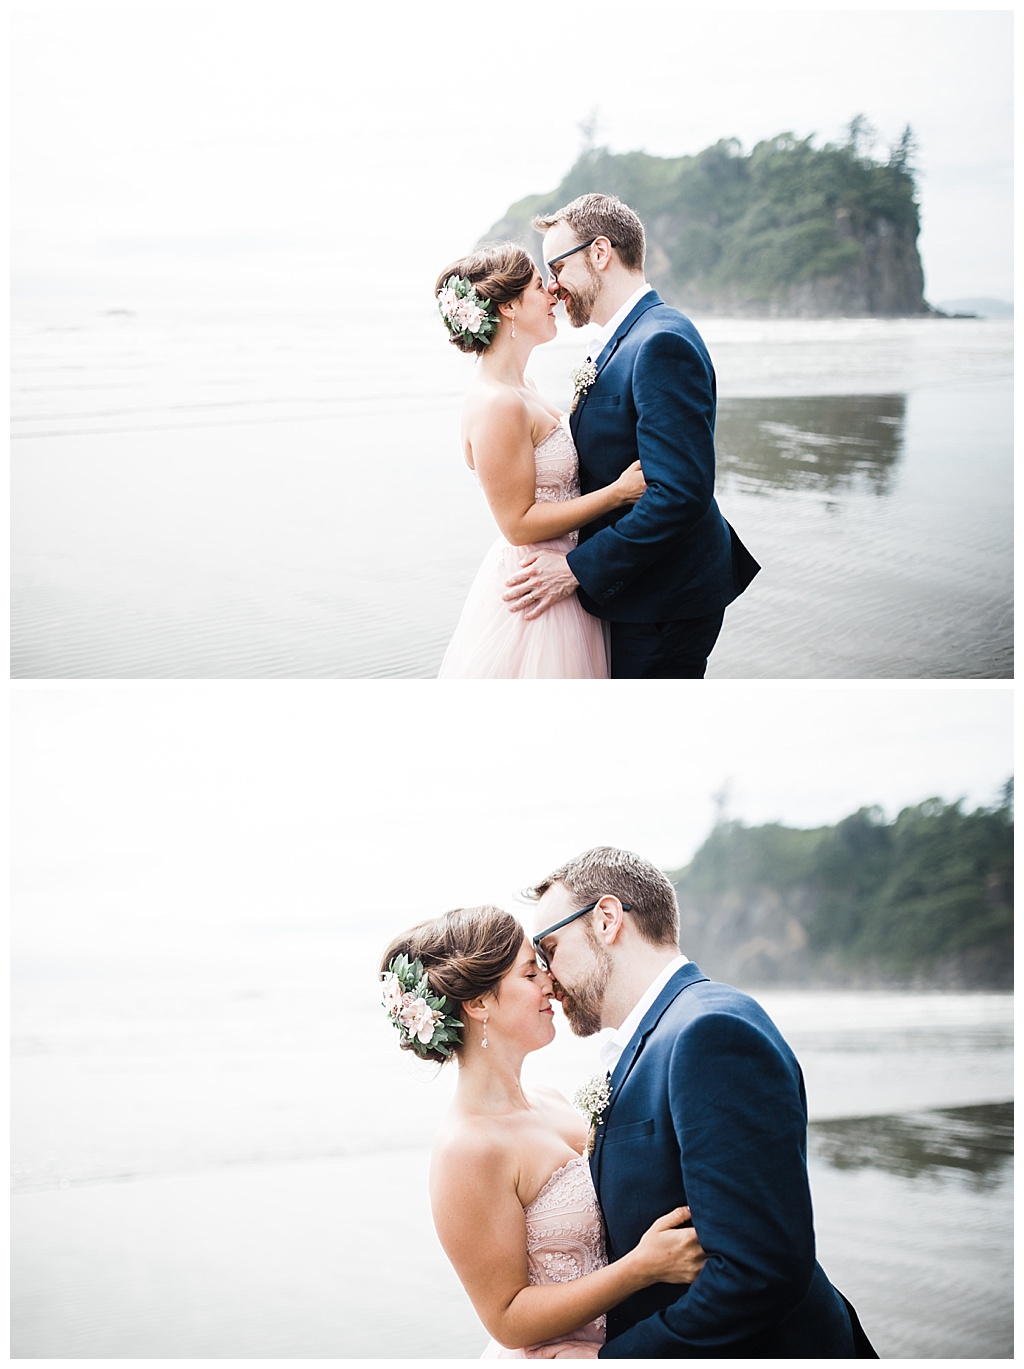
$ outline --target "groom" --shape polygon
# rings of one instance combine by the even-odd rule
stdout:
[[[558,600],[576,591],[585,609],[610,623],[612,678],[704,678],[707,659],[721,629],[725,609],[748,585],[760,568],[723,517],[714,498],[716,385],[713,366],[701,337],[689,319],[664,303],[644,278],[645,236],[641,221],[632,209],[611,195],[587,194],[532,224],[543,233],[549,292],[564,303],[570,323],[579,329],[592,321],[601,326],[589,377],[579,379],[570,424],[579,454],[582,493],[588,493],[612,482],[638,458],[649,487],[638,503],[600,518],[580,531],[578,547],[567,555],[543,550],[524,559],[520,572],[509,579],[505,596],[511,610],[535,618]]]
[[[598,1127],[591,1167],[606,1226],[609,1261],[630,1251],[659,1214],[687,1204],[707,1262],[692,1286],[658,1285],[639,1292],[608,1312],[603,1358],[877,1358],[852,1308],[817,1265],[806,1161],[806,1105],[800,1065],[773,1023],[755,1001],[730,986],[711,981],[678,950],[678,909],[672,884],[654,865],[629,852],[605,847],[588,851],[553,872],[529,894],[537,900],[535,949],[556,980],[556,993],[574,1032],[585,1037],[607,1026],[616,1030],[600,1051],[610,1075],[611,1098]]]

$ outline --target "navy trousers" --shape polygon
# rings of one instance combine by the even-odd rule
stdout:
[[[707,661],[720,633],[724,619],[724,609],[704,617],[660,623],[611,622],[611,678],[704,679]]]

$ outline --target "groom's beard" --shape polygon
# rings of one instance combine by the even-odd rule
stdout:
[[[602,1028],[602,1010],[612,965],[612,957],[605,947],[598,943],[593,946],[596,964],[588,981],[569,990],[564,984],[558,984],[562,992],[561,1006],[574,1034],[585,1037],[595,1034]]]
[[[602,283],[600,275],[587,260],[588,280],[583,287],[575,287],[572,293],[566,292],[562,297],[570,324],[575,328],[581,328],[589,324],[594,306],[601,291]]]

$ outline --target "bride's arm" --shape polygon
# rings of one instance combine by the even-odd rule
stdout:
[[[508,542],[517,546],[544,541],[577,530],[593,520],[620,507],[637,502],[645,488],[638,461],[611,484],[589,494],[565,501],[535,501],[536,481],[534,449],[529,412],[521,398],[511,391],[489,395],[487,403],[476,409],[466,430],[475,467],[497,525]]]
[[[506,1155],[492,1145],[468,1141],[435,1158],[431,1176],[431,1203],[438,1236],[485,1329],[505,1348],[522,1348],[560,1337],[565,1338],[634,1293],[657,1282],[693,1282],[704,1258],[693,1229],[675,1229],[690,1216],[687,1209],[678,1209],[657,1221],[633,1251],[599,1270],[569,1282],[532,1286],[528,1278],[526,1221]]]

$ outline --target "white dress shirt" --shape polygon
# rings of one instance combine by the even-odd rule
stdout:
[[[591,338],[588,354],[588,359],[596,360],[600,353],[614,335],[616,330],[643,296],[653,288],[645,281],[602,328]]]
[[[687,956],[680,954],[665,967],[648,988],[621,1025],[599,1048],[599,1058],[609,1074],[613,1072],[620,1057],[634,1036],[647,1012],[670,979],[681,967],[690,962]]]

